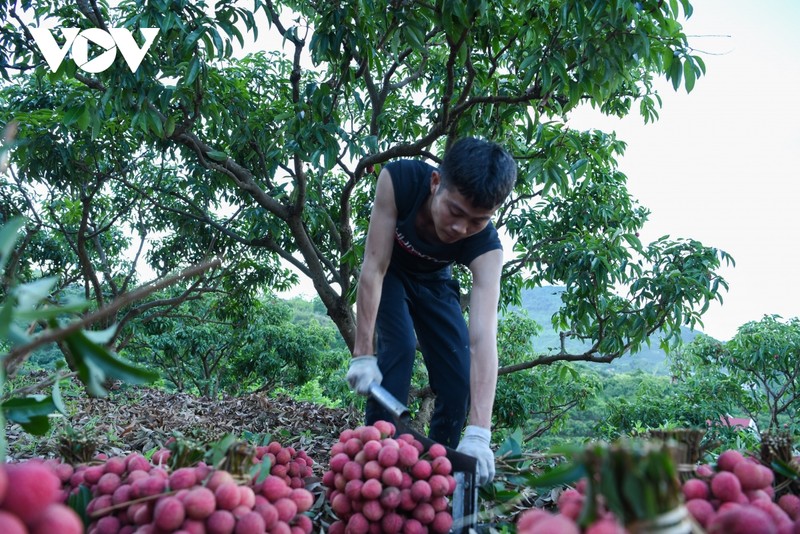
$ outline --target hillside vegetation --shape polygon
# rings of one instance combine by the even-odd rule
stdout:
[[[552,318],[562,305],[561,296],[565,289],[563,286],[546,286],[523,290],[522,295],[522,307],[532,319],[542,326],[543,331],[534,341],[534,348],[539,353],[552,353],[560,350],[559,333],[552,327]],[[621,373],[639,370],[658,375],[666,375],[670,373],[665,351],[660,348],[660,337],[654,335],[650,340],[650,347],[644,346],[640,352],[633,354],[627,353],[607,366],[614,372]],[[587,348],[588,344],[572,339],[567,341],[566,345],[567,351],[576,353],[581,352]],[[691,342],[701,332],[683,327],[681,337],[684,344]]]

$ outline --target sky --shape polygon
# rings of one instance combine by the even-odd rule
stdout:
[[[797,97],[800,80],[800,0],[695,0],[693,16],[681,21],[690,43],[706,63],[707,71],[688,95],[683,87],[677,92],[665,81],[659,91],[664,101],[658,122],[645,125],[637,113],[620,120],[589,112],[570,119],[571,127],[613,131],[629,145],[624,156],[619,159],[619,169],[626,174],[631,195],[652,212],[639,238],[648,243],[662,236],[697,239],[705,245],[724,250],[735,258],[735,267],[719,270],[730,286],[721,305],[715,303],[703,317],[703,332],[720,340],[729,340],[743,324],[775,313],[786,319],[800,316],[800,206],[800,101]]]

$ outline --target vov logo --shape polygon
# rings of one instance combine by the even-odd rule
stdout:
[[[58,45],[50,30],[42,28],[29,28],[37,46],[44,57],[51,71],[56,72],[71,48],[72,58],[80,69],[89,73],[101,73],[112,65],[116,57],[117,49],[121,53],[131,72],[135,72],[157,36],[159,28],[141,28],[140,31],[145,40],[144,45],[140,48],[127,28],[110,28],[108,32],[97,28],[93,28],[82,30],[78,28],[60,28],[65,41],[63,46]],[[101,47],[106,51],[89,60],[89,41]]]

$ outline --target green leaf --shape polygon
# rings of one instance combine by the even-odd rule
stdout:
[[[196,79],[200,71],[201,64],[199,59],[196,55],[190,62],[189,68],[183,83],[187,85],[191,85]]]
[[[81,483],[77,492],[70,492],[69,496],[67,500],[67,505],[75,511],[81,518],[85,527],[88,528],[91,521],[91,519],[86,511],[89,503],[93,497],[89,488]]]
[[[800,473],[790,464],[783,461],[779,459],[774,459],[771,466],[775,473],[792,480],[800,481]]]
[[[19,230],[23,227],[25,222],[23,218],[13,218],[0,228],[0,272],[4,271],[9,257],[15,245]]]
[[[517,458],[521,457],[522,453],[521,445],[523,438],[521,429],[516,429],[514,433],[506,438],[504,442],[500,446],[495,454],[497,457],[510,458]]]
[[[27,322],[44,320],[45,321],[63,316],[68,313],[80,313],[87,309],[91,304],[86,301],[80,300],[76,300],[71,302],[60,304],[57,306],[51,306],[35,308],[21,309],[16,310],[16,319]]]
[[[113,338],[117,330],[117,325],[113,325],[105,330],[91,331],[84,331],[84,333],[89,340],[94,343],[102,345],[109,343]]]
[[[51,396],[53,404],[56,410],[65,416],[68,416],[67,410],[62,397],[60,389],[60,381],[56,380],[52,387]]]
[[[569,462],[560,464],[549,471],[530,480],[530,485],[537,488],[550,487],[569,484],[573,483],[586,475],[586,470],[583,465],[576,463]]]
[[[79,377],[93,395],[104,397],[107,393],[103,383],[109,379],[118,379],[124,382],[135,384],[141,384],[156,380],[159,375],[154,371],[137,366],[126,360],[112,353],[106,348],[90,340],[82,330],[69,335],[64,340],[75,361]]]
[[[260,467],[259,473],[255,483],[259,483],[263,482],[266,477],[269,476],[271,468],[271,461],[269,455],[265,454],[262,459],[262,463],[258,466],[254,466],[254,469]]]
[[[231,445],[236,441],[236,437],[232,434],[228,433],[215,443],[213,447],[207,452],[206,456],[208,464],[215,467],[219,466],[227,456],[227,453]]]
[[[683,68],[683,73],[685,86],[687,93],[690,93],[694,87],[696,79],[695,68],[690,56],[688,57],[684,63]]]
[[[83,130],[87,129],[92,119],[92,115],[90,110],[88,107],[84,106],[82,113],[78,116],[77,120],[77,124],[79,129]]]
[[[214,150],[210,150],[207,154],[209,158],[219,162],[224,162],[228,159],[228,155],[223,151]]]
[[[14,290],[18,304],[19,311],[30,311],[40,304],[44,300],[50,296],[52,290],[58,282],[58,278],[53,276],[39,279],[19,286]]]
[[[680,58],[674,57],[670,67],[670,71],[668,77],[672,82],[673,88],[677,91],[681,84],[683,69]]]
[[[38,395],[21,398],[13,398],[4,402],[2,406],[4,412],[7,420],[21,425],[28,432],[35,435],[44,435],[49,429],[49,415],[58,409],[51,396]]]

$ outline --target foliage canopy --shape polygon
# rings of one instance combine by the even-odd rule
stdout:
[[[611,133],[570,129],[569,114],[584,104],[619,117],[638,110],[646,121],[656,120],[660,103],[654,81],[661,76],[689,92],[706,67],[690,46],[678,19],[693,12],[688,0],[620,2],[443,0],[427,3],[403,0],[315,1],[255,0],[250,8],[229,0],[214,3],[158,0],[125,0],[112,7],[98,0],[82,2],[5,0],[0,32],[2,88],[0,121],[20,123],[19,139],[12,153],[13,173],[3,186],[0,207],[4,218],[24,211],[31,218],[23,252],[40,268],[84,285],[86,296],[100,302],[109,294],[127,292],[143,260],[160,275],[211,256],[223,256],[225,267],[186,287],[183,294],[122,310],[115,320],[124,326],[169,312],[178,303],[213,288],[251,299],[254,290],[287,288],[303,277],[309,279],[346,343],[352,347],[354,329],[353,299],[377,169],[395,157],[418,157],[437,162],[450,141],[471,134],[504,143],[518,161],[520,177],[515,191],[497,213],[494,224],[514,242],[504,270],[504,303],[519,302],[519,289],[542,284],[566,285],[562,308],[553,321],[561,332],[591,343],[582,353],[557,352],[513,364],[511,371],[556,361],[609,361],[642,346],[660,328],[676,341],[680,325],[696,326],[707,307],[728,286],[716,271],[730,256],[692,239],[664,237],[646,245],[636,237],[649,212],[630,197],[616,161],[626,146]],[[87,73],[69,57],[54,74],[43,60],[29,29],[49,23],[57,27],[130,29],[158,28],[158,37],[135,73],[121,57],[101,73]],[[120,347],[131,340],[120,333],[114,341]]]

